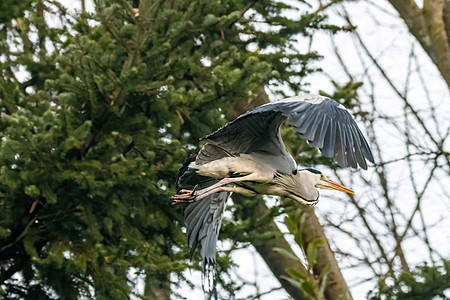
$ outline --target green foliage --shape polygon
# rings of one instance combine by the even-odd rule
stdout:
[[[378,300],[379,299],[401,299],[416,300],[447,299],[450,291],[450,261],[444,259],[441,266],[431,266],[425,265],[416,267],[416,271],[409,273],[402,273],[398,278],[394,279],[396,283],[394,286],[389,286],[384,283],[379,285],[378,290],[369,292],[368,299]]]
[[[183,217],[181,211],[170,205],[169,196],[173,194],[177,171],[190,151],[195,150],[199,139],[225,123],[223,112],[256,96],[260,87],[271,84],[275,93],[282,95],[281,86],[287,84],[296,92],[301,91],[300,79],[315,70],[308,64],[319,57],[317,53],[300,53],[295,46],[295,34],[309,35],[316,29],[336,30],[323,24],[324,17],[306,13],[290,19],[284,13],[290,6],[281,2],[232,0],[226,1],[139,1],[139,16],[128,1],[95,0],[95,12],[71,15],[58,1],[23,1],[18,6],[3,1],[0,8],[0,136],[0,279],[3,296],[8,298],[47,297],[113,299],[126,298],[132,293],[133,283],[129,276],[143,275],[167,283],[172,272],[182,279],[182,273],[187,267],[187,246],[182,231]],[[231,264],[227,261],[220,260],[224,269]]]
[[[334,99],[346,107],[352,109],[360,106],[356,101],[358,89],[364,84],[362,82],[358,82],[350,81],[341,86],[336,81],[331,81],[335,89],[331,95],[323,91],[319,91],[321,95]]]
[[[0,24],[3,23],[10,21],[11,19],[23,16],[25,10],[30,8],[30,3],[31,5],[32,0],[25,0],[21,1],[11,0],[2,0],[0,3]]]
[[[306,255],[307,274],[303,274],[293,269],[289,268],[285,271],[290,275],[282,277],[288,281],[293,285],[300,289],[307,295],[313,299],[324,299],[324,293],[327,282],[328,273],[321,274],[320,278],[315,278],[313,271],[314,266],[317,262],[318,248],[323,245],[323,240],[315,240],[308,242],[304,241],[302,232],[306,229],[305,222],[307,216],[307,212],[303,212],[299,209],[295,209],[287,214],[284,221],[290,232],[294,237],[295,242],[302,250]],[[299,259],[283,249],[275,248],[276,251],[285,256],[298,260]]]

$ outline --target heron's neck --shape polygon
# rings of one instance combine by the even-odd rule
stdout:
[[[308,200],[315,200],[319,197],[319,193],[317,189],[315,188],[315,184],[316,182],[314,177],[309,174],[301,172],[296,176],[298,180],[297,181],[297,185],[300,195]]]

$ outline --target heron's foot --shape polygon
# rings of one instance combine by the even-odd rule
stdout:
[[[179,193],[171,197],[173,205],[183,203],[190,203],[194,202],[197,195],[197,192],[195,191],[197,186],[192,190],[189,190],[183,189],[179,191]]]
[[[195,202],[193,199],[175,199],[172,197],[171,196],[172,201],[172,205],[183,204],[189,204]]]
[[[178,195],[189,195],[194,196],[198,194],[195,189],[195,188],[192,190],[188,190],[184,189],[180,190]]]

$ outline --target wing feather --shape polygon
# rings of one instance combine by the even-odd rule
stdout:
[[[185,220],[187,231],[188,244],[191,249],[191,259],[198,243],[201,242],[202,246],[201,254],[204,266],[207,263],[214,263],[216,259],[216,246],[224,209],[225,211],[226,201],[231,193],[228,192],[219,192],[206,197],[200,201],[188,205],[185,210]]]
[[[321,115],[317,114],[315,116],[314,114],[314,119],[312,119],[310,123],[306,129],[304,130],[305,134],[301,135],[302,138],[310,142],[314,139],[315,135],[316,132],[320,124]]]
[[[233,154],[261,152],[277,155],[288,155],[279,135],[279,127],[285,119],[300,135],[304,139],[310,142],[313,147],[319,148],[324,156],[333,158],[343,167],[351,166],[356,169],[358,165],[367,170],[367,161],[374,162],[373,156],[368,144],[351,115],[344,107],[333,100],[325,97],[314,95],[304,95],[266,104],[249,111],[210,135],[206,137],[220,144]]]
[[[345,155],[345,143],[342,137],[343,133],[339,123],[337,123],[336,126],[336,136],[334,154],[334,159],[341,165],[347,165],[347,163]]]
[[[347,143],[346,152],[347,156],[347,160],[349,164],[352,168],[356,168],[357,167],[355,154],[354,153],[354,143],[353,136],[351,131],[351,127],[347,126],[343,127],[346,131]]]
[[[347,166],[348,164],[346,156],[346,150],[347,146],[346,139],[346,132],[342,127],[340,123],[338,121],[337,126],[339,132],[336,132],[336,143],[335,147],[339,147],[335,149],[335,153],[336,153],[338,158],[337,161],[341,166]]]
[[[334,151],[334,147],[336,135],[336,125],[334,120],[330,120],[330,125],[326,133],[324,141],[324,145],[322,149],[322,152],[324,156],[329,157],[333,157]]]
[[[315,136],[313,140],[310,144],[314,147],[321,149],[323,148],[325,136],[326,132],[328,128],[329,122],[328,118],[324,117],[322,117],[320,127],[316,132]]]

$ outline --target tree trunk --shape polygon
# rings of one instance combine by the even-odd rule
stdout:
[[[324,241],[323,245],[318,248],[318,254],[317,261],[313,268],[314,275],[318,276],[324,272],[328,271],[328,277],[326,285],[325,294],[325,299],[344,300],[352,299],[349,289],[344,279],[334,255],[334,252],[332,251],[324,232],[323,228],[320,224],[316,215],[313,207],[306,207],[296,202],[296,206],[300,208],[302,211],[307,213],[305,224],[306,229],[303,232],[304,247],[306,250],[307,245],[311,242],[318,239]]]
[[[151,300],[170,300],[170,274],[165,274],[161,276],[163,278],[157,278],[160,276],[156,276],[152,275],[146,275],[145,281],[144,294],[144,299]]]
[[[273,274],[277,279],[285,290],[293,299],[299,300],[310,299],[302,293],[302,291],[295,287],[288,281],[283,279],[282,276],[289,276],[285,269],[288,267],[293,269],[305,276],[310,277],[308,272],[299,259],[295,259],[281,255],[280,253],[274,250],[274,248],[281,248],[295,256],[295,255],[288,242],[284,239],[283,234],[279,229],[275,222],[272,219],[269,223],[258,227],[258,232],[269,232],[273,234],[271,240],[257,241],[253,242],[253,245],[257,251],[261,256]],[[259,202],[254,209],[253,216],[263,216],[267,214],[269,209],[263,202]],[[238,204],[243,202],[244,196],[237,194],[233,194],[233,202]],[[310,278],[310,282],[315,279]]]
[[[450,38],[448,34],[450,31],[450,0],[424,0],[422,10],[418,7],[414,0],[388,0],[398,12],[407,25],[410,31],[422,46],[439,70],[447,84],[450,88]]]

